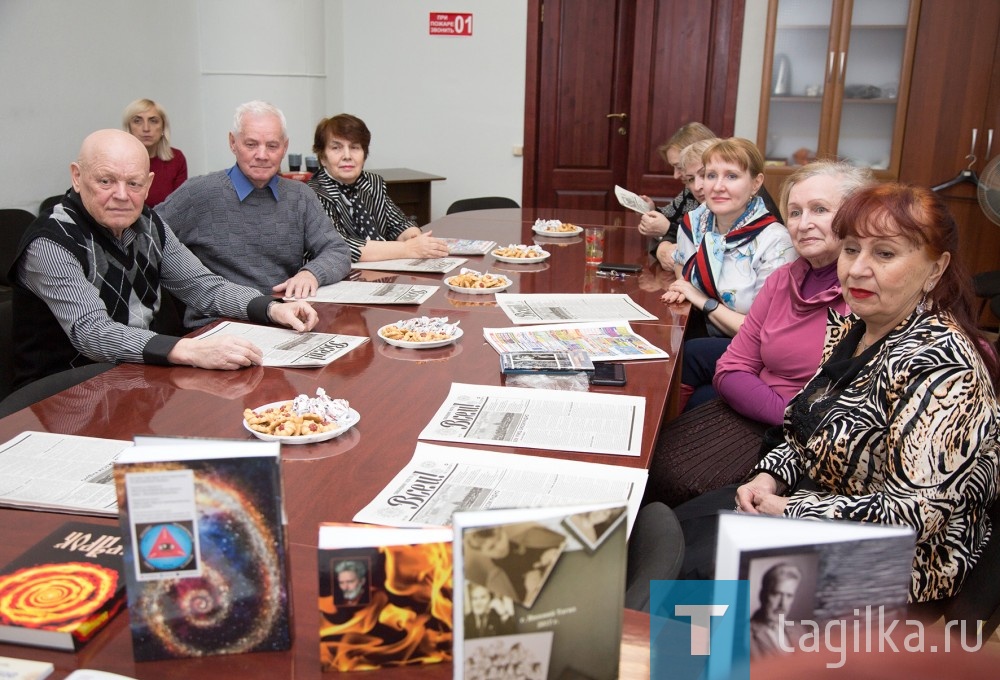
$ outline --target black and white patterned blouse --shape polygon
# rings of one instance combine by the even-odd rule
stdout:
[[[992,531],[986,511],[996,498],[1000,471],[1000,429],[997,397],[991,379],[972,342],[947,314],[915,313],[856,359],[850,359],[865,326],[856,316],[841,317],[831,310],[823,363],[816,375],[790,403],[785,415],[785,442],[764,458],[757,470],[768,472],[793,487],[784,515],[795,517],[832,518],[909,526],[917,533],[909,596],[911,601],[935,600],[955,594],[977,560]]]
[[[350,248],[352,263],[360,259],[362,249],[369,240],[395,241],[406,229],[417,225],[404,215],[388,195],[384,180],[376,174],[364,171],[352,185],[346,185],[332,178],[323,167],[307,182],[316,193],[324,209]]]

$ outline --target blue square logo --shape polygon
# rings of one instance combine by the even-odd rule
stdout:
[[[651,678],[678,680],[750,680],[749,585],[747,581],[681,581],[651,581],[650,625]]]

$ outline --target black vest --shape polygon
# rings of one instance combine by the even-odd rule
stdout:
[[[13,343],[15,363],[13,385],[15,389],[41,377],[94,362],[75,349],[45,302],[21,284],[17,276],[20,260],[30,243],[38,238],[46,238],[65,248],[79,261],[88,282],[94,286],[104,303],[111,320],[130,326],[129,304],[137,304],[149,310],[150,318],[160,306],[159,272],[166,231],[158,215],[146,208],[137,222],[130,227],[136,236],[127,253],[122,251],[109,231],[96,223],[83,206],[78,193],[70,189],[59,207],[35,220],[22,238],[9,277],[13,284]]]

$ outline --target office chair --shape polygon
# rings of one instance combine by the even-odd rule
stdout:
[[[43,215],[50,211],[58,203],[60,203],[65,196],[65,193],[48,197],[41,202],[39,208],[39,216]]]
[[[11,286],[11,282],[8,279],[8,271],[13,263],[17,248],[23,235],[29,226],[35,219],[35,215],[26,210],[18,209],[0,209],[0,285]]]
[[[994,297],[1000,296],[1000,270],[996,270],[977,274],[972,277],[974,293],[981,301],[979,312],[980,318],[988,303],[989,304]]]
[[[489,209],[510,208],[520,208],[519,204],[512,199],[504,197],[479,197],[477,198],[461,199],[451,204],[447,210],[446,214]]]
[[[680,523],[673,511],[662,502],[653,502],[642,507],[638,513],[628,543],[625,608],[646,612],[650,611],[650,581],[655,580],[673,580],[680,572],[684,557],[684,542]]]

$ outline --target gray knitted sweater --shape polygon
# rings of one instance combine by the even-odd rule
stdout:
[[[241,202],[225,170],[190,179],[177,189],[156,210],[177,236],[211,271],[231,281],[255,288],[264,294],[272,294],[271,288],[305,269],[313,273],[321,285],[336,283],[350,272],[350,255],[348,247],[327,216],[311,188],[301,182],[279,178],[277,202],[268,188],[255,189]]]

